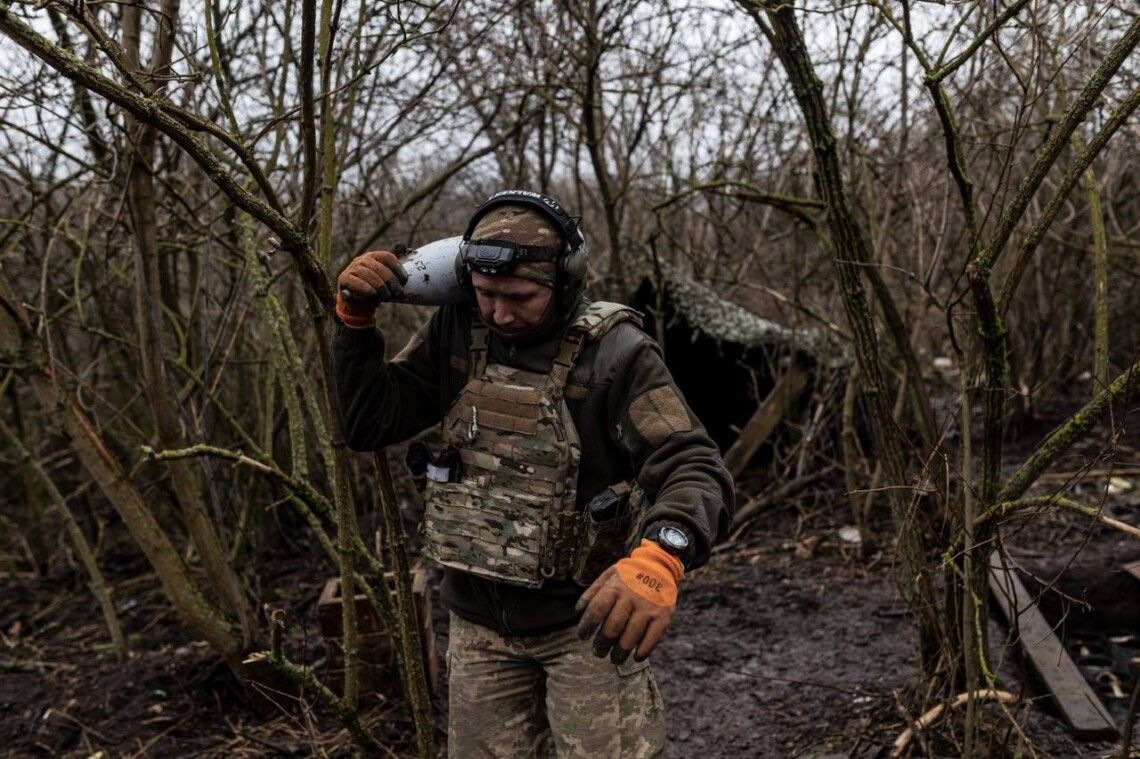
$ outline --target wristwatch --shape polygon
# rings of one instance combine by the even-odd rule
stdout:
[[[666,522],[659,522],[652,526],[646,538],[655,542],[662,547],[665,551],[681,560],[683,566],[688,564],[692,558],[692,542],[686,529],[674,523]]]

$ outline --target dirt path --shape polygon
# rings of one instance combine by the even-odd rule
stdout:
[[[880,757],[907,725],[901,715],[898,696],[906,696],[918,683],[913,637],[887,566],[864,567],[838,537],[839,524],[822,519],[803,521],[787,513],[773,515],[764,534],[755,534],[750,545],[718,554],[708,568],[696,572],[684,589],[675,625],[656,657],[656,671],[668,712],[670,757]],[[1037,566],[1059,572],[1059,556],[1081,551],[1066,569],[1065,577],[1103,576],[1125,559],[1140,557],[1140,544],[1078,518],[1051,515],[1012,542],[1058,547],[1057,555],[1043,551]],[[1040,757],[1103,757],[1115,748],[1111,743],[1080,743],[1072,739],[1043,702],[1014,710],[1020,728],[1005,727],[995,739],[1011,756],[1017,745],[1019,728],[1033,741]],[[989,627],[1003,688],[1019,693],[1024,676],[1014,658],[1000,652],[1005,630],[993,622]],[[1139,503],[1117,508],[1135,522],[1140,516]],[[1071,583],[1065,588],[1080,599],[1079,588]],[[951,744],[934,753],[956,754]]]
[[[670,757],[880,757],[905,726],[895,693],[905,696],[916,683],[912,638],[888,567],[881,561],[866,568],[836,536],[840,524],[788,510],[775,513],[741,545],[716,553],[710,565],[687,578],[674,626],[653,659],[666,707]],[[121,666],[109,658],[96,612],[83,590],[68,582],[0,580],[0,738],[0,756],[90,756],[101,749],[113,756],[339,756],[350,744],[327,716],[252,711],[206,647],[189,641],[145,576],[128,597],[135,605],[123,615],[138,654]],[[292,594],[278,600],[296,612],[295,654],[319,659],[313,603],[321,585],[305,571],[306,560],[283,565],[275,583]],[[1113,748],[1108,744],[1076,744],[1042,708],[1015,710],[1021,728],[1036,743],[1039,756],[1102,757]],[[1078,563],[1103,564],[1123,550],[1114,536],[1086,535],[1087,524],[1054,517],[1023,538],[1038,545],[1056,531],[1085,546]],[[408,737],[409,726],[398,703],[373,700],[370,722],[392,742]],[[1006,688],[1018,690],[1019,674],[1008,659],[1001,670]],[[1016,728],[998,736],[1011,751],[1018,743]],[[935,753],[952,757],[953,746],[944,746]],[[999,642],[1003,632],[994,625],[992,635]],[[439,703],[439,725],[446,719]]]
[[[831,752],[876,740],[888,726],[880,723],[893,702],[891,691],[906,684],[913,674],[913,655],[894,591],[878,577],[828,557],[797,559],[790,545],[775,543],[721,556],[688,584],[675,626],[656,663],[660,686],[669,711],[670,756],[789,756],[811,746]]]

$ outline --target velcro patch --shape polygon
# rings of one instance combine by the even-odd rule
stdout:
[[[637,432],[653,447],[659,446],[667,437],[676,432],[687,432],[693,428],[685,406],[671,385],[666,385],[647,392],[637,397],[631,404],[629,410],[629,417]]]

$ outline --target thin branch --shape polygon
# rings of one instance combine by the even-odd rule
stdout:
[[[1085,171],[1111,138],[1127,121],[1140,105],[1140,88],[1136,88],[1114,109],[1107,120],[1090,141],[1087,146],[1074,157],[1073,162],[1059,184],[1053,196],[1030,231],[1025,235],[1015,254],[1011,270],[1004,282],[998,300],[999,311],[1003,313],[1007,311],[1012,300],[1013,295],[1030,260],[1064,205],[1069,195]]]
[[[1055,429],[1036,449],[1034,453],[1010,479],[999,495],[999,501],[1013,501],[1019,499],[1045,470],[1098,422],[1111,404],[1124,397],[1140,384],[1140,360],[1121,374],[1088,404]]]
[[[992,524],[998,519],[1010,513],[1037,508],[1060,507],[1088,517],[1128,535],[1140,539],[1140,528],[1105,515],[1102,510],[1081,504],[1073,500],[1058,496],[1041,496],[1003,502],[974,519],[976,525]]]
[[[1064,148],[1069,145],[1072,134],[1099,100],[1101,94],[1117,71],[1140,42],[1140,14],[1138,14],[1126,32],[1106,54],[1101,64],[1056,126],[1052,129],[1046,142],[1037,152],[1035,161],[1015,191],[1012,199],[1002,214],[989,243],[979,254],[976,260],[985,277],[1000,256],[1036,192]]]
[[[733,188],[741,191],[729,194],[737,199],[769,205],[784,211],[814,227],[818,224],[817,220],[801,211],[800,208],[823,209],[825,204],[818,199],[784,195],[763,190],[752,183],[736,180],[726,179],[693,184],[693,185],[670,196],[652,206],[651,211],[658,212],[697,193],[708,192],[728,188]]]
[[[166,108],[160,100],[135,93],[116,83],[68,52],[55,45],[13,15],[7,7],[0,7],[0,31],[66,77],[88,88],[125,109],[141,122],[153,125],[184,149],[206,174],[234,203],[270,228],[280,239],[285,250],[290,253],[308,287],[319,297],[327,310],[332,311],[332,289],[326,273],[315,259],[306,234],[265,201],[253,196],[233,177],[219,159],[190,132],[190,128]]]
[[[254,180],[258,187],[274,210],[284,213],[275,191],[248,147],[241,142],[239,138],[210,121],[167,100],[157,98],[152,101],[155,107],[169,112],[193,131],[205,133],[217,139],[233,151]],[[124,52],[106,33],[83,4],[77,4],[69,10],[69,14],[80,22],[128,82],[140,93],[149,98],[153,91],[137,78],[135,70],[126,59]],[[85,83],[73,78],[79,84]]]
[[[988,27],[961,53],[950,61],[928,75],[928,79],[935,82],[940,82],[949,76],[963,64],[1002,26],[1028,4],[1030,0],[1017,0],[994,19]]]

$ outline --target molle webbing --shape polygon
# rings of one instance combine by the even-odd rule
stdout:
[[[505,386],[480,379],[471,379],[464,390],[478,396],[497,399],[504,404],[511,405],[518,404],[526,406],[539,406],[541,402],[541,395],[536,389],[528,387],[519,387]],[[510,408],[500,409],[509,413]]]
[[[460,417],[464,422],[508,432],[533,435],[543,414],[542,404],[543,400],[542,391],[536,388],[493,383],[483,379],[470,379],[461,394]]]
[[[537,430],[539,420],[542,416],[540,410],[536,406],[534,415],[509,411],[493,410],[495,398],[481,397],[479,398],[469,398],[471,402],[464,405],[460,411],[460,417],[466,424],[490,428],[502,431],[533,435]],[[527,407],[520,407],[520,411],[525,411]]]

